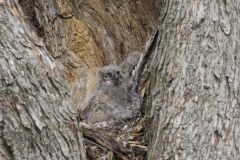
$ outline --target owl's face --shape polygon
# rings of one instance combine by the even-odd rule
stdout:
[[[98,76],[98,88],[101,87],[99,88],[106,87],[115,87],[120,85],[123,81],[124,80],[123,75],[121,71],[121,68],[115,65],[110,65],[103,67],[100,71],[99,69]]]

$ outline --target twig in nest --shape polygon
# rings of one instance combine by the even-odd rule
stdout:
[[[81,126],[83,133],[84,137],[91,140],[92,142],[96,143],[101,146],[114,153],[114,155],[116,158],[130,160],[128,159],[132,159],[133,156],[130,149],[126,148],[121,144],[115,140],[115,139],[110,136],[104,136],[106,135],[102,133],[93,128],[92,129],[89,125],[83,124],[85,125],[81,125]]]

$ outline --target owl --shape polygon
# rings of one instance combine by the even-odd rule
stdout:
[[[97,74],[97,88],[95,92],[92,96],[87,102],[86,106],[83,113],[84,117],[83,118],[88,122],[86,123],[92,124],[105,121],[115,121],[123,119],[125,119],[133,117],[133,112],[131,109],[131,104],[134,104],[130,96],[129,98],[128,89],[128,83],[126,78],[122,72],[121,68],[119,66],[115,65],[108,65],[99,70]]]

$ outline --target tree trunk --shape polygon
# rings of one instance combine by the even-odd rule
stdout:
[[[204,0],[192,1],[188,0],[180,1],[166,0],[161,2],[161,12],[158,27],[159,31],[159,35],[152,54],[156,54],[151,73],[149,93],[147,100],[149,123],[150,128],[148,134],[150,138],[153,131],[153,134],[149,146],[148,155],[148,159],[154,160],[159,159],[190,159],[224,159],[233,160],[240,159],[239,146],[240,148],[240,121],[239,117],[240,109],[240,64],[239,42],[240,40],[239,30],[240,21],[239,16],[240,6],[240,2],[236,0],[231,1],[218,1]]]
[[[77,115],[76,106],[80,105],[85,97],[94,90],[95,82],[95,73],[97,68],[110,63],[119,64],[130,51],[141,50],[146,38],[150,33],[154,25],[156,18],[153,1],[144,2],[144,0],[136,1],[127,0],[122,3],[115,1],[104,1],[93,0],[89,1],[61,0],[54,0],[50,1],[42,0],[37,1],[33,0],[0,0],[0,74],[0,89],[0,159],[86,159],[86,156],[81,132],[76,119]],[[110,141],[111,145],[120,146],[114,141]],[[122,152],[113,148],[114,154]]]
[[[18,4],[13,1],[0,1],[0,154],[1,160],[8,159],[86,159],[82,136],[76,120],[77,112],[73,105],[68,86],[67,87],[66,78],[63,73],[63,66],[55,61],[50,55],[42,41],[30,29],[23,19],[23,15],[19,8]]]
[[[120,2],[109,0],[104,1],[94,0],[85,1],[69,0],[37,0],[0,0],[0,155],[1,159],[87,159],[83,142],[82,133],[77,121],[77,111],[75,106],[80,106],[85,97],[95,89],[95,75],[97,68],[110,63],[119,64],[129,51],[141,50],[145,40],[152,30],[157,16],[161,16],[158,22],[158,30],[149,47],[144,62],[140,68],[144,72],[139,86],[143,94],[146,90],[144,105],[146,111],[147,125],[146,136],[149,140],[148,159],[240,159],[239,147],[240,143],[239,106],[240,59],[239,46],[240,37],[238,28],[240,21],[239,17],[240,3],[236,0],[231,1],[203,0],[194,1],[152,0],[148,1],[140,0],[136,1],[128,0]],[[110,136],[102,139],[107,147],[113,145],[120,147]],[[120,145],[121,151],[112,150],[120,155],[128,151]],[[110,145],[107,139],[111,139]]]

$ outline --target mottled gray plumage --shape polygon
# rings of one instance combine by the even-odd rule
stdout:
[[[82,116],[88,123],[93,124],[100,122],[107,121],[107,122],[112,121],[118,121],[124,119],[131,118],[137,115],[137,111],[139,110],[140,104],[140,96],[136,93],[133,92],[132,87],[131,77],[132,73],[138,62],[141,54],[140,52],[132,52],[123,62],[120,66],[115,65],[111,65],[105,66],[98,71],[97,76],[97,88],[95,92],[86,103]]]
[[[98,71],[97,76],[97,90],[101,90],[108,91],[109,89],[111,90],[115,88],[119,88],[124,87],[125,84],[126,86],[125,80],[125,76],[124,76],[120,67],[115,65],[107,65],[109,66],[105,66]]]
[[[139,60],[141,55],[141,52],[135,51],[133,52],[131,52],[128,56],[122,63],[121,65],[122,71],[126,76],[130,78],[132,75],[132,73],[138,63]]]
[[[91,124],[99,122],[108,121],[114,121],[133,117],[133,111],[129,108],[131,108],[132,101],[131,97],[128,97],[128,89],[127,87],[128,83],[122,72],[120,67],[115,65],[108,65],[99,70],[97,77],[98,82],[97,85],[97,90],[89,100],[86,105],[84,112],[84,119],[86,119],[88,123],[92,123]]]

